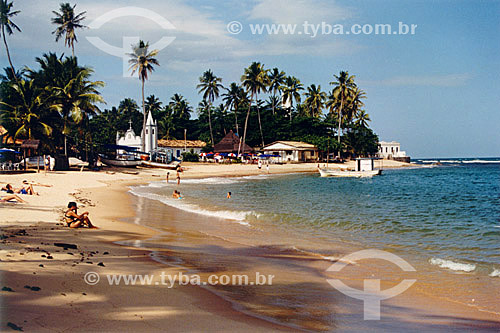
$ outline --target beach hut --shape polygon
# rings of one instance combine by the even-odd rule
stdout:
[[[215,144],[214,149],[214,153],[230,153],[237,154],[240,142],[240,138],[231,130],[219,143]],[[254,150],[248,145],[242,143],[240,153],[249,153]]]
[[[206,145],[206,143],[200,140],[169,140],[160,139],[158,142],[158,146],[160,151],[166,151],[166,152],[170,151],[175,158],[180,158],[183,152],[188,152],[193,151],[193,153],[200,154],[202,150]]]
[[[27,169],[26,162],[28,156],[31,156],[31,152],[33,151],[33,155],[36,151],[38,160],[40,157],[38,153],[40,144],[40,140],[24,140],[22,144],[21,143],[21,148],[24,152],[24,167],[25,171]],[[39,171],[39,161],[37,161],[37,171]]]
[[[278,158],[279,162],[302,162],[317,161],[319,156],[317,147],[311,144],[303,142],[293,141],[276,141],[266,146],[262,149],[266,155],[272,155],[279,156]]]

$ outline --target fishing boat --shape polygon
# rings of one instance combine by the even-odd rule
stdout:
[[[321,177],[357,177],[355,178],[371,177],[377,175],[381,175],[382,171],[381,169],[374,169],[374,158],[356,158],[355,170],[349,170],[345,168],[341,169],[318,168]]]
[[[105,164],[109,166],[124,167],[135,167],[141,165],[143,161],[139,159],[133,155],[126,154],[122,154],[114,156],[99,154],[100,161]]]
[[[167,164],[158,162],[148,161],[142,161],[142,165],[146,167],[159,168],[174,170],[179,166],[180,162],[178,161],[172,161],[171,163]]]

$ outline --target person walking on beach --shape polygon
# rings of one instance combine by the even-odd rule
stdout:
[[[267,162],[266,166],[267,174],[271,173],[270,172],[269,162],[268,164]]]
[[[44,171],[46,175],[48,170],[49,170],[50,166],[50,156],[46,156],[44,159]]]
[[[169,180],[169,176],[170,172],[167,172],[166,178],[166,182],[168,185]]]
[[[77,210],[77,206],[76,202],[69,202],[68,205],[68,209],[64,212],[64,217],[69,228],[77,228],[86,226],[89,228],[93,229],[97,229],[97,227],[92,224],[88,216],[88,212],[81,213],[83,214],[78,215]]]
[[[259,158],[258,163],[258,169],[261,170],[262,166],[262,162]]]
[[[177,185],[180,185],[180,181],[181,179],[180,174],[182,171],[181,167],[179,165],[176,169],[177,173],[177,178],[176,176],[177,181]]]

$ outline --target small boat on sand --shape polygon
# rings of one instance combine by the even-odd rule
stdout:
[[[142,166],[156,168],[160,168],[174,170],[179,166],[180,162],[178,161],[172,161],[172,162],[168,164],[156,162],[148,161],[142,161]]]
[[[143,160],[137,158],[132,155],[118,155],[115,157],[107,156],[100,154],[99,155],[100,161],[105,164],[109,166],[124,167],[135,167],[141,165],[142,161]]]

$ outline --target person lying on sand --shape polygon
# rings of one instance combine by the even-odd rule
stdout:
[[[34,191],[33,186],[34,185],[23,186],[19,188],[14,189],[11,184],[7,184],[6,186],[1,189],[4,191],[5,191],[10,194],[21,194],[36,195],[40,195]]]
[[[68,227],[73,228],[77,228],[87,226],[88,228],[97,229],[97,227],[92,224],[88,216],[88,212],[81,213],[83,214],[78,215],[77,210],[77,206],[76,202],[69,202],[68,205],[68,210],[65,211],[64,216]]]
[[[9,195],[1,197],[0,198],[0,202],[12,202],[14,199],[17,202],[21,203],[25,203],[27,201],[25,201],[18,196],[16,195]]]
[[[25,185],[41,186],[46,187],[52,187],[53,185],[48,184],[44,184],[38,183],[33,181],[29,182],[27,180],[23,180],[23,182],[21,182]]]

